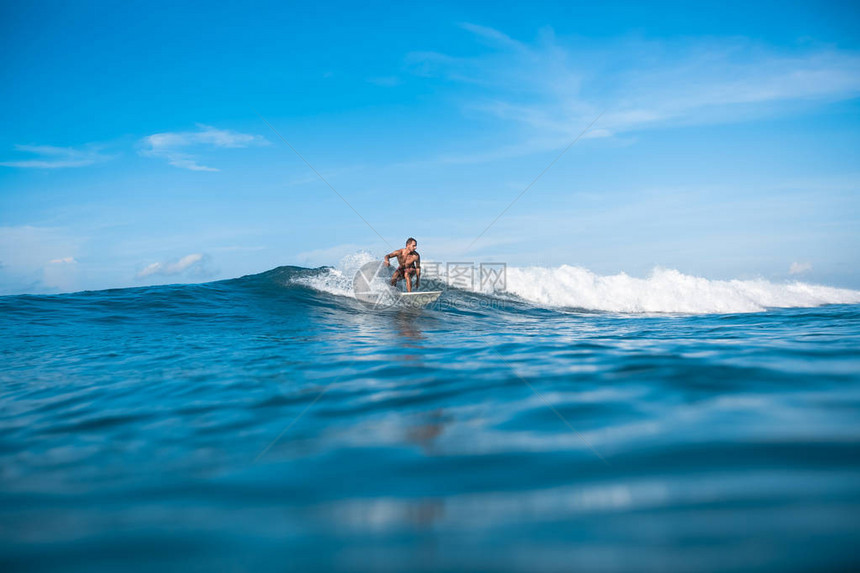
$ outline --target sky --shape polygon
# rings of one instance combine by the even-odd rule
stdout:
[[[424,261],[503,262],[518,266],[580,266],[601,274],[647,275],[658,267],[713,279],[762,279],[860,288],[860,4],[849,2],[538,2],[410,2],[398,3],[264,2],[33,2],[0,2],[0,294],[49,293],[231,278],[285,265],[330,266],[361,250],[381,257],[415,236]]]

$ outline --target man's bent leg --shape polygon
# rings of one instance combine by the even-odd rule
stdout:
[[[403,278],[402,273],[403,272],[399,269],[394,272],[392,277],[390,281],[390,285],[393,287],[396,287],[398,281]]]

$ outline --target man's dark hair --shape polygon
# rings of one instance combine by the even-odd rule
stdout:
[[[407,239],[406,244],[407,245],[412,242],[415,242],[417,247],[417,240],[411,237]]]

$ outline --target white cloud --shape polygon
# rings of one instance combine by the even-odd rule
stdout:
[[[42,168],[47,169],[81,167],[109,160],[111,156],[104,155],[99,152],[99,148],[91,145],[83,148],[61,147],[46,145],[14,145],[16,150],[41,156],[37,159],[16,160],[0,162],[1,166],[23,168]]]
[[[193,253],[185,256],[177,260],[151,263],[135,275],[139,279],[153,276],[173,276],[183,274],[191,276],[204,277],[211,276],[215,273],[209,268],[209,256],[201,253]]]
[[[0,227],[0,258],[8,268],[28,272],[39,269],[50,262],[61,261],[67,258],[72,258],[77,253],[81,239],[70,234],[68,230],[63,228],[53,227],[17,226],[13,227]]]
[[[54,227],[15,226],[17,227],[0,227],[0,258],[3,262],[0,272],[0,294],[72,291],[79,288],[80,271],[75,257],[86,239],[76,235],[67,229]]]
[[[812,264],[808,262],[793,262],[790,266],[789,270],[789,274],[794,275],[806,273],[812,269]]]
[[[519,50],[528,49],[525,45],[513,39],[509,36],[495,29],[479,25],[464,22],[457,25],[461,28],[468,31],[492,44],[507,48],[513,48]]]
[[[195,156],[186,150],[190,149],[199,150],[203,148],[243,148],[256,145],[265,145],[269,143],[263,136],[246,134],[228,130],[222,130],[214,127],[198,124],[198,131],[188,132],[168,132],[154,134],[146,137],[141,141],[142,149],[140,153],[145,156],[161,158],[166,159],[170,165],[196,171],[218,171],[218,169],[200,164]]]
[[[781,51],[746,40],[735,38],[657,42],[634,40],[608,43],[557,40],[551,30],[542,30],[535,43],[522,43],[497,30],[473,24],[459,24],[491,49],[479,56],[466,58],[432,52],[410,53],[405,60],[413,74],[471,85],[469,100],[463,102],[464,111],[484,113],[525,128],[521,144],[510,142],[504,150],[481,153],[489,160],[517,153],[544,151],[552,141],[562,146],[605,110],[604,114],[586,137],[598,138],[647,129],[699,124],[738,122],[812,105],[860,97],[860,52],[827,47],[807,47]]]

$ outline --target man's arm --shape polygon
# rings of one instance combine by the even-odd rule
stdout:
[[[403,249],[398,249],[384,256],[384,264],[387,266],[391,265],[390,264],[389,259],[393,257],[399,257],[399,255],[402,250]]]

